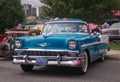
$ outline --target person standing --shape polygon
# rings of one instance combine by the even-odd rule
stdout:
[[[102,25],[102,29],[106,29],[110,27],[110,25],[106,22]]]

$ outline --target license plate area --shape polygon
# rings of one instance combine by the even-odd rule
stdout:
[[[39,65],[48,65],[48,59],[46,58],[37,58],[36,60],[36,64]]]

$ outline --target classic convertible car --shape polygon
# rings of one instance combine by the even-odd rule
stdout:
[[[88,65],[92,62],[98,59],[101,61],[105,60],[104,59],[104,55],[107,53],[108,49],[108,44],[107,40],[104,40],[107,38],[100,35],[99,36],[96,34],[90,33],[89,29],[89,25],[85,22],[81,20],[77,19],[68,19],[64,20],[56,20],[47,22],[44,26],[42,34],[38,36],[30,36],[17,38],[15,41],[15,48],[14,52],[15,54],[13,57],[13,63],[16,64],[20,64],[22,70],[26,72],[28,72],[32,71],[33,67],[36,66],[67,66],[67,67],[69,66],[78,70],[78,72],[82,74],[86,73],[88,69]]]
[[[103,28],[102,30],[102,34],[108,35],[110,40],[111,41],[116,40],[120,40],[120,22],[116,22],[118,23],[114,23],[108,28]]]

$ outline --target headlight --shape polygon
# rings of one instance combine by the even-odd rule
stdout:
[[[20,48],[22,46],[22,42],[18,40],[15,41],[15,46],[16,48]]]
[[[76,43],[77,45],[76,41],[69,41],[69,43],[68,44],[70,49],[75,49],[76,47]]]

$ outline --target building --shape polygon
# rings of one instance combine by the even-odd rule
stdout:
[[[31,7],[31,5],[29,4],[23,4],[23,9],[25,13],[26,17],[31,15],[32,14],[31,10],[32,12]]]
[[[42,12],[41,8],[42,10],[42,6],[43,6],[45,5],[38,0],[21,0],[21,5],[22,3],[23,7],[26,17],[33,15],[38,16],[39,17]]]

